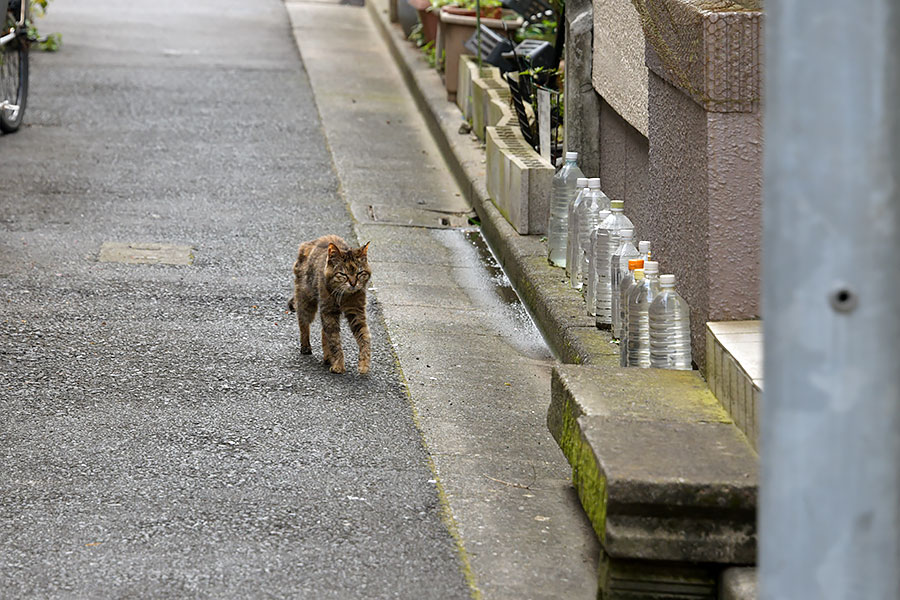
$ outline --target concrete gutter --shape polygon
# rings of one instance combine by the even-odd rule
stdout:
[[[471,133],[459,134],[463,118],[457,106],[448,100],[440,75],[426,63],[420,51],[403,38],[401,30],[389,23],[388,0],[369,0],[366,4],[432,134],[443,154],[450,170],[480,219],[482,231],[555,355],[561,362],[577,364],[596,363],[617,356],[618,348],[607,333],[596,328],[592,319],[584,314],[584,304],[581,295],[566,284],[563,270],[550,265],[547,259],[547,247],[542,235],[519,235],[504,218],[491,201],[486,188],[485,155],[481,144]]]

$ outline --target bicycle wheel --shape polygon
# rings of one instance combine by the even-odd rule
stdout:
[[[24,36],[19,36],[18,38],[0,48],[0,101],[6,101],[18,107],[14,109],[0,109],[0,130],[7,133],[15,132],[22,123],[26,105],[28,88],[28,46]]]

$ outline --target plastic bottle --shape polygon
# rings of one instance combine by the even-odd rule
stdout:
[[[649,330],[649,307],[659,290],[658,265],[657,261],[647,261],[644,266],[644,278],[639,285],[633,287],[628,299],[628,323],[627,356],[628,366],[633,366],[645,368],[650,367]]]
[[[639,272],[640,279],[643,279],[644,272],[643,270],[644,260],[640,259],[628,260],[628,272],[621,282],[620,304],[622,319],[622,325],[619,339],[620,361],[621,366],[627,366],[627,353],[626,351],[627,343],[627,303],[628,294],[635,283]]]
[[[619,233],[619,244],[610,261],[609,271],[611,291],[610,296],[611,300],[610,309],[613,337],[617,338],[621,337],[622,322],[620,309],[621,283],[625,276],[629,273],[628,262],[634,259],[638,259],[642,256],[632,242],[633,230],[629,229],[621,229]]]
[[[587,314],[590,316],[596,316],[597,290],[597,273],[595,264],[593,261],[589,264],[585,284],[586,288],[585,297],[587,308]],[[594,256],[596,251],[597,236],[600,230],[599,227],[593,230],[591,234],[591,240],[587,255]],[[597,218],[600,224],[611,214],[609,210],[604,209],[599,212]]]
[[[692,370],[691,348],[690,309],[686,302],[674,289],[675,277],[672,273],[659,276],[659,292],[650,304],[648,312],[649,322],[649,335],[650,365],[657,368],[681,370]]]
[[[566,275],[572,280],[572,273],[575,268],[575,264],[574,257],[577,246],[577,230],[575,226],[575,210],[582,200],[585,192],[587,191],[589,179],[584,177],[576,179],[576,184],[577,192],[575,197],[568,207],[567,245],[566,246]]]
[[[572,286],[576,289],[582,289],[587,277],[588,270],[587,253],[590,247],[590,237],[591,233],[598,223],[598,216],[603,204],[602,200],[606,196],[599,190],[600,182],[599,178],[589,178],[588,189],[582,195],[581,202],[576,206],[574,218],[574,226],[576,233],[577,246],[573,249],[575,266],[572,276]]]
[[[635,268],[632,274],[633,281],[630,283],[625,295],[625,300],[624,304],[626,308],[625,314],[626,314],[625,326],[623,328],[623,334],[620,340],[619,348],[620,352],[620,366],[624,367],[628,366],[628,357],[627,346],[629,334],[628,305],[628,300],[632,292],[642,283],[644,276],[643,261],[641,261],[641,266]]]
[[[632,222],[623,214],[624,206],[623,200],[611,201],[610,209],[611,213],[599,226],[594,258],[597,262],[597,295],[596,304],[597,326],[603,328],[608,327],[612,325],[610,265],[612,257],[619,245],[619,231],[626,229],[634,229]]]
[[[620,284],[619,312],[621,325],[620,344],[623,342],[627,334],[627,297],[628,289],[633,281],[633,277],[625,284]],[[641,265],[641,269],[644,263],[652,259],[651,242],[646,240],[641,240],[638,244],[638,250],[640,254]],[[622,366],[626,366],[623,358]]]
[[[638,250],[641,255],[642,260],[652,260],[651,246],[651,242],[646,240],[641,240],[638,244]]]
[[[566,244],[568,236],[568,209],[578,192],[577,180],[585,176],[576,164],[577,152],[566,152],[564,164],[554,176],[552,186],[550,213],[548,227],[549,259],[552,264],[562,267],[566,267]]]

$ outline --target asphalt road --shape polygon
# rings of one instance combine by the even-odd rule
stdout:
[[[315,357],[300,356],[295,320],[283,310],[290,291],[290,269],[298,242],[329,232],[350,237],[351,227],[307,79],[280,0],[88,1],[52,3],[41,30],[63,33],[62,53],[34,55],[26,124],[19,133],[0,137],[0,597],[335,597],[468,598],[455,543],[445,527],[433,475],[375,302],[370,303],[374,370],[368,377],[355,374],[352,338],[345,336],[351,368],[346,376],[331,375]],[[159,242],[192,247],[192,265],[101,263],[100,249],[105,242]]]

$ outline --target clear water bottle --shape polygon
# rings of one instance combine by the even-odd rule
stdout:
[[[625,281],[620,283],[619,312],[619,317],[621,325],[619,338],[620,340],[620,347],[624,348],[627,335],[627,327],[628,323],[627,314],[627,309],[628,305],[627,300],[630,287],[634,282],[634,278],[633,274],[625,274]],[[652,259],[651,246],[651,242],[646,240],[641,240],[638,244],[638,250],[640,254],[638,268],[643,269],[643,264]],[[623,352],[621,366],[627,366],[624,352]],[[643,276],[643,270],[641,275]]]
[[[590,316],[596,316],[597,288],[597,280],[596,261],[591,261],[588,265],[589,270],[586,277],[585,286],[586,290],[585,297],[587,308],[587,314]],[[598,236],[601,231],[598,226],[591,232],[591,241],[589,246],[587,255],[591,257],[595,256]],[[610,214],[609,210],[604,209],[599,212],[598,217],[598,223],[602,223]]]
[[[620,366],[627,367],[627,337],[628,333],[627,320],[627,302],[628,296],[632,289],[638,282],[644,278],[644,272],[643,270],[644,260],[640,259],[628,260],[628,267],[629,271],[621,283],[621,292],[620,303],[622,319],[622,326],[619,340],[620,362]]]
[[[574,222],[577,244],[573,251],[574,253],[573,259],[575,263],[572,275],[572,286],[576,289],[582,289],[587,277],[588,270],[587,253],[590,247],[590,235],[598,223],[598,215],[602,206],[602,198],[606,198],[599,189],[600,182],[599,178],[589,178],[588,183],[588,189],[582,194],[581,201],[575,209]]]
[[[623,200],[611,201],[610,209],[611,214],[600,224],[594,258],[597,265],[597,274],[596,323],[598,327],[609,328],[612,323],[612,309],[610,270],[610,264],[613,256],[619,245],[619,233],[625,229],[634,229],[632,222],[623,214],[624,206]]]
[[[577,152],[566,152],[565,157],[565,162],[553,178],[549,221],[548,226],[549,259],[552,264],[561,267],[566,267],[566,256],[568,232],[568,210],[578,191],[577,180],[585,176],[576,164]]]
[[[610,308],[613,337],[617,338],[621,337],[622,323],[620,309],[621,283],[629,272],[628,261],[641,258],[639,251],[632,242],[633,230],[629,229],[621,229],[619,233],[619,244],[610,261],[609,272],[611,291],[610,297],[611,301]]]
[[[658,263],[654,261],[647,261],[644,265],[644,278],[639,285],[635,285],[629,295],[628,306],[627,366],[646,368],[650,366],[649,331],[649,307],[659,290],[658,271]]]
[[[575,250],[578,248],[577,235],[577,229],[575,226],[575,212],[577,207],[581,202],[588,189],[589,178],[580,177],[576,181],[577,194],[568,207],[567,243],[566,248],[566,274],[569,279],[574,280],[572,274],[575,269],[576,262],[574,258],[576,254]],[[572,288],[576,287],[573,281]]]
[[[675,277],[672,273],[659,276],[659,292],[650,304],[648,312],[649,322],[649,333],[650,365],[657,368],[681,370],[692,370],[690,319],[690,309],[686,302],[674,289]]]
[[[641,240],[638,244],[638,250],[641,256],[641,260],[652,260],[651,246],[651,242],[646,240]]]

